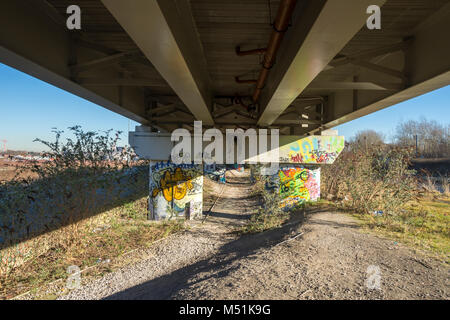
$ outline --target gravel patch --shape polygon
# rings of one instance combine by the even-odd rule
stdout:
[[[137,263],[108,274],[101,278],[93,281],[84,285],[79,289],[74,290],[58,299],[83,300],[102,299],[142,283],[176,270],[213,254],[217,249],[227,239],[211,241],[206,237],[194,231],[188,231],[183,234],[177,235],[164,240],[142,253],[146,258]]]

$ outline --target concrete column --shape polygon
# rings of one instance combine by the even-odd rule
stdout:
[[[197,219],[202,217],[203,189],[203,165],[191,164],[185,164],[177,165],[171,162],[168,161],[164,162],[152,162],[150,170],[150,203],[152,207],[150,209],[152,220],[168,220],[180,218],[184,218],[187,211],[189,211],[189,215],[186,219]]]

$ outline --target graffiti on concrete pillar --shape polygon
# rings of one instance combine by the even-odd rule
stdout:
[[[332,164],[344,148],[344,136],[309,136],[290,143],[285,144],[280,146],[279,153],[281,163],[316,164]]]
[[[316,201],[320,196],[320,168],[313,168],[301,166],[284,166],[279,169],[278,175],[279,191],[281,199],[281,207],[287,209],[293,208],[307,201]]]
[[[183,164],[179,165],[169,162],[159,162],[152,165],[150,172],[150,208],[153,219],[156,220],[171,219],[185,216],[187,210],[189,210],[189,218],[196,218],[202,216],[202,208],[203,170],[202,165],[190,164]]]

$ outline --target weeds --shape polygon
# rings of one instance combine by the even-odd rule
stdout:
[[[430,174],[426,174],[425,180],[422,186],[427,192],[432,193],[439,192],[439,191],[433,178]]]
[[[105,133],[84,132],[79,126],[69,128],[76,140],[68,139],[65,143],[61,142],[61,131],[55,131],[55,142],[38,141],[46,145],[50,150],[43,155],[52,160],[45,162],[29,162],[18,170],[16,178],[0,185],[0,249],[15,247],[18,250],[0,250],[1,265],[0,273],[18,265],[34,254],[23,245],[24,241],[64,226],[70,226],[66,232],[77,234],[77,222],[92,216],[134,198],[143,197],[148,181],[147,170],[136,162],[131,162],[133,155],[128,150],[121,153],[116,152],[119,131],[112,138],[109,131]],[[28,178],[20,178],[22,171],[33,172]]]
[[[337,160],[334,164],[322,168],[322,195],[333,201],[334,205],[339,208],[349,210],[359,219],[368,230],[375,231],[389,237],[428,251],[435,256],[448,262],[450,249],[449,243],[450,229],[450,199],[448,195],[448,179],[442,176],[438,179],[428,174],[422,179],[416,175],[415,171],[408,169],[411,155],[411,150],[403,148],[395,148],[385,145],[373,146],[367,149],[350,145]],[[443,196],[439,191],[440,187],[444,190]],[[443,181],[438,185],[437,180]],[[375,210],[378,214],[374,215]]]
[[[449,178],[447,177],[443,177],[442,180],[442,184],[443,194],[447,196],[450,196],[450,185]]]
[[[411,150],[402,148],[394,148],[383,145],[379,145],[368,148],[348,148],[340,156],[333,165],[323,167],[321,189],[322,197],[335,200],[341,208],[353,210],[358,213],[363,214],[381,210],[386,214],[393,215],[398,214],[402,204],[407,202],[413,198],[418,190],[414,171],[408,169],[411,154]]]
[[[252,215],[249,222],[238,231],[241,233],[256,233],[275,228],[280,226],[290,218],[290,211],[284,211],[280,206],[281,198],[277,189],[271,190],[266,188],[266,183],[265,176],[260,176],[256,181],[251,195],[259,197],[261,202],[261,207],[256,214]]]
[[[450,191],[449,178],[447,174],[444,174],[438,173],[437,176],[434,176],[429,172],[425,170],[422,170],[424,175],[424,180],[423,178],[420,184],[423,190],[428,193],[432,193],[439,194],[441,193],[445,195],[450,195]]]
[[[52,281],[67,277],[66,268],[72,264],[81,268],[92,266],[105,259],[113,259],[132,249],[147,246],[151,243],[183,228],[181,222],[161,223],[151,223],[145,220],[147,216],[148,172],[145,162],[134,161],[134,155],[129,149],[118,152],[116,147],[120,131],[111,137],[111,131],[100,133],[83,131],[79,126],[68,128],[75,138],[61,142],[62,131],[55,130],[55,141],[51,142],[35,139],[48,147],[49,151],[43,155],[52,161],[44,162],[31,162],[19,170],[14,180],[0,184],[0,298],[9,298],[19,293]],[[22,178],[22,169],[33,173],[26,178]]]
[[[106,272],[110,272],[115,269],[115,260],[131,250],[148,247],[155,241],[166,237],[185,228],[181,221],[157,223],[146,221],[146,210],[143,210],[147,201],[147,197],[138,200],[113,209],[74,225],[67,226],[43,235],[29,241],[29,246],[36,248],[47,242],[47,248],[40,255],[35,255],[19,266],[11,269],[8,273],[0,274],[0,299],[7,299],[29,290],[34,289],[59,279],[65,280],[68,276],[66,271],[68,266],[75,265],[82,269],[95,266],[99,270],[91,271],[91,276],[101,275]],[[136,211],[136,219],[129,216],[130,208]],[[75,233],[74,228],[78,229]]]
[[[395,216],[386,216],[356,215],[357,218],[361,220],[364,226],[369,230],[375,231],[384,235],[402,242],[422,249],[430,253],[437,258],[449,263],[450,261],[450,244],[449,240],[450,234],[450,197],[446,196],[427,196],[407,203],[399,214]]]

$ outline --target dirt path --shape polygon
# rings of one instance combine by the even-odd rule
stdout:
[[[227,172],[227,183],[224,185],[215,185],[215,192],[211,192],[211,197],[206,197],[204,200],[205,218],[204,222],[207,222],[206,228],[217,227],[221,227],[219,231],[226,233],[241,225],[245,224],[252,214],[256,212],[258,207],[258,198],[252,195],[253,186],[250,180],[249,173],[245,172],[241,173],[235,170],[231,170]]]
[[[257,200],[250,195],[251,186],[246,175],[232,171],[221,197],[215,204],[204,224],[197,223],[193,229],[164,241],[146,251],[143,260],[90,283],[62,298],[75,299],[291,299],[449,299],[448,290],[449,268],[439,262],[426,258],[399,244],[367,234],[361,233],[354,219],[344,214],[309,211],[305,222],[300,214],[282,228],[254,235],[238,236],[229,232],[242,223],[256,208]],[[380,269],[380,289],[370,289],[365,285],[369,276],[376,280],[376,274],[367,272],[370,265],[372,272]],[[219,195],[222,186],[216,185],[216,191]],[[373,286],[376,281],[369,281]]]

